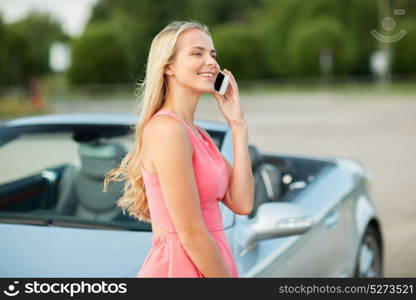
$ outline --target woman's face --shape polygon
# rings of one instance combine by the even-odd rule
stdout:
[[[215,79],[220,69],[216,59],[216,52],[211,37],[203,31],[195,28],[191,28],[182,33],[178,39],[178,48],[175,62],[166,68],[165,73],[172,79],[171,84],[178,84],[201,93],[212,93],[214,90],[214,85]]]

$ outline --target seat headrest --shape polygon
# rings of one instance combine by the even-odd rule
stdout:
[[[116,143],[111,143],[96,142],[92,143],[80,143],[78,151],[80,156],[81,162],[81,172],[93,177],[100,179],[109,171],[117,165],[120,161],[127,153],[126,149],[123,145]]]
[[[265,186],[266,191],[267,199],[270,202],[276,202],[280,200],[281,188],[281,182],[282,178],[281,171],[274,165],[266,163],[265,163],[263,164],[262,164],[259,170]]]

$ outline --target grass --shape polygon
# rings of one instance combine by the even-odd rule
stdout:
[[[416,99],[416,85],[414,81],[394,81],[387,85],[382,86],[379,84],[366,81],[346,81],[327,84],[320,82],[315,79],[309,80],[285,81],[239,81],[237,79],[241,96],[248,95],[260,95],[301,94],[304,96],[322,93],[327,93],[351,96],[352,101],[369,98],[376,99],[399,99],[402,95],[404,99]],[[40,89],[45,100],[45,108],[41,109],[37,109],[33,107],[29,98],[22,93],[11,93],[0,96],[0,121],[22,116],[52,113],[47,106],[47,103],[59,102],[86,101],[92,100],[97,101],[116,100],[136,101],[134,84],[104,85],[93,85],[78,87],[68,87],[63,76],[42,79]],[[378,98],[378,94],[384,97]]]
[[[35,108],[30,101],[30,99],[26,99],[22,97],[9,95],[7,96],[3,96],[0,100],[0,119],[2,122],[14,118],[19,117],[36,115],[50,113],[51,111],[45,105],[45,108]]]
[[[416,78],[407,78],[406,81],[396,76],[391,83],[383,86],[376,82],[373,82],[371,76],[364,77],[344,78],[335,78],[333,82],[329,82],[325,83],[318,78],[312,78],[277,80],[241,80],[237,79],[241,95],[248,94],[310,93],[337,93],[357,95],[383,95],[390,94],[399,96],[416,94]],[[122,84],[102,85],[87,85],[75,87],[68,86],[67,80],[64,74],[55,74],[44,77],[41,81],[41,88],[45,98],[49,101],[77,101],[100,100],[104,101],[117,99],[128,100],[136,100],[135,89],[136,87],[134,82]]]
[[[355,95],[395,95],[395,96],[416,94],[416,84],[412,83],[392,83],[385,86],[381,86],[376,84],[364,83],[342,83],[328,85],[307,83],[295,84],[251,83],[245,83],[239,84],[240,95],[267,94],[300,93],[300,94],[313,93],[329,93]],[[79,101],[98,100],[102,101],[118,99],[134,101],[136,98],[134,88],[130,85],[121,85],[108,87],[102,86],[98,86],[85,88],[74,88],[46,93],[43,96],[49,101]]]

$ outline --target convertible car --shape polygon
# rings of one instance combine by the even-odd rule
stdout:
[[[130,147],[134,147],[133,129],[138,117],[134,114],[55,114],[14,119],[0,124],[0,238],[1,242],[0,277],[135,277],[151,246],[151,225],[131,218],[115,205],[122,193],[122,182],[112,183],[108,192],[102,192],[104,174],[121,161]],[[249,145],[255,188],[254,210],[248,215],[236,215],[220,202],[225,231],[236,261],[240,277],[383,277],[383,242],[381,226],[369,193],[370,175],[359,162],[347,158],[298,155],[275,152],[262,152],[253,145]],[[227,160],[233,165],[233,146],[232,133],[226,123],[196,119],[195,124],[205,129]]]

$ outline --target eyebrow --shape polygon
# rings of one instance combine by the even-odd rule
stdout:
[[[195,49],[205,50],[205,48],[200,46],[195,46],[190,49],[192,49],[197,48]],[[217,53],[215,49],[213,49],[212,48],[211,53]]]

